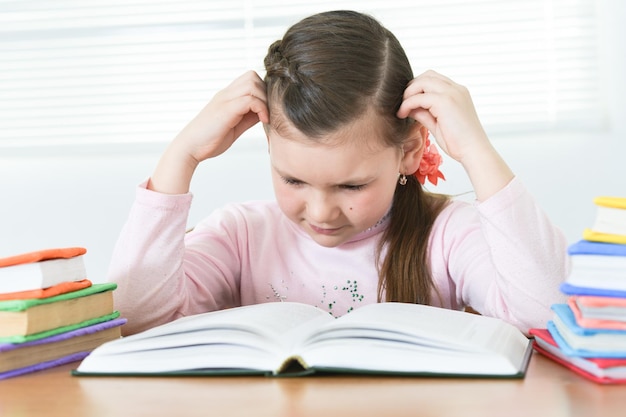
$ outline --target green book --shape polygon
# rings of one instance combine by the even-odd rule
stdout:
[[[34,306],[52,303],[65,300],[73,299],[107,291],[112,291],[117,288],[117,284],[113,283],[104,283],[102,284],[94,284],[86,288],[46,298],[21,299],[0,301],[0,311],[23,311]]]
[[[95,284],[83,289],[51,297],[45,298],[0,301],[0,343],[21,343],[34,340],[108,320],[119,316],[119,312],[114,312],[113,301],[113,291],[118,286],[112,282],[103,284]]]

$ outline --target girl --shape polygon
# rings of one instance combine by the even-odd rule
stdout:
[[[467,90],[432,70],[415,78],[404,51],[395,36],[369,16],[348,10],[316,14],[294,25],[270,47],[265,60],[266,74],[263,81],[255,72],[247,72],[218,93],[169,145],[149,180],[138,189],[134,205],[114,251],[109,279],[118,283],[116,306],[128,320],[127,335],[183,316],[242,305],[289,300],[312,304],[339,316],[368,303],[391,301],[429,304],[457,310],[469,306],[483,314],[502,318],[524,331],[541,326],[551,317],[550,305],[563,299],[557,287],[567,274],[566,241],[539,208],[490,143],[480,123]],[[243,132],[260,121],[267,136],[276,201],[233,204],[211,214],[190,233],[184,232],[191,202],[190,181],[198,163],[224,153]],[[425,192],[419,180],[440,178],[436,152],[429,147],[429,130],[441,148],[465,168],[478,198],[474,205]]]

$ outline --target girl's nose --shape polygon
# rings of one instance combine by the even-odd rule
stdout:
[[[331,223],[337,218],[340,211],[330,195],[323,192],[313,192],[309,199],[307,201],[306,209],[310,221],[318,225]]]

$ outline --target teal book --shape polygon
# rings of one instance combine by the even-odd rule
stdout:
[[[519,378],[524,377],[532,352],[532,342],[518,329],[502,320],[469,313],[416,304],[394,303],[380,303],[363,306],[339,318],[334,318],[326,312],[313,306],[290,302],[271,302],[190,316],[104,344],[96,349],[81,362],[73,375],[216,375],[255,374],[271,376],[296,376],[323,373],[358,373],[415,376],[449,376]]]

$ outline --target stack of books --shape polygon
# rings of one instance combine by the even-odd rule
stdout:
[[[534,346],[536,350],[585,377],[599,383],[611,384],[626,383],[626,198],[616,197],[599,197],[593,200],[596,205],[596,217],[593,227],[583,230],[583,239],[569,246],[568,251],[571,262],[571,273],[561,287],[561,291],[568,296],[567,303],[553,305],[554,316],[545,329],[533,329],[529,332],[535,337]]]
[[[94,284],[87,278],[84,260],[85,248],[74,247],[70,248],[56,248],[26,253],[0,259],[0,380],[11,377],[83,359],[95,348],[105,342],[121,337],[121,326],[126,322],[113,307],[113,293],[116,283]]]

